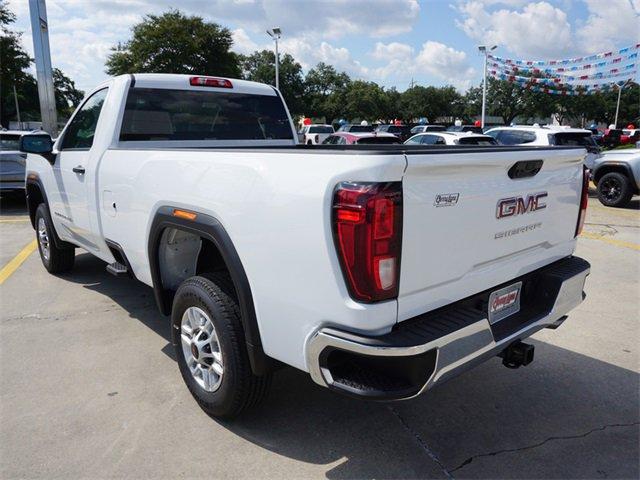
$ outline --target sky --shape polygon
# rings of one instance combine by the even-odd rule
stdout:
[[[145,0],[47,0],[47,7],[52,63],[73,79],[80,89],[89,90],[106,78],[104,63],[111,47],[130,38],[131,27],[147,14],[159,14],[171,8],[177,8],[188,14],[200,16],[229,28],[234,38],[234,51],[245,54],[274,45],[264,30],[276,26],[282,28],[281,51],[292,54],[306,72],[320,61],[330,64],[356,78],[373,81],[403,91],[411,85],[453,85],[462,91],[482,80],[483,58],[476,49],[479,44],[498,45],[495,54],[502,57],[535,60],[559,59],[597,53],[628,46],[640,42],[640,0],[548,0],[533,2],[518,0]],[[28,0],[7,0],[9,7],[18,17],[13,29],[24,32],[22,45],[33,56]]]

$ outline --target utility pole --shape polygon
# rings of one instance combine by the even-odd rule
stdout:
[[[279,60],[278,41],[281,37],[281,30],[279,27],[275,27],[272,29],[265,32],[274,39],[275,43],[275,88],[279,91]]]
[[[32,33],[34,45],[34,53],[36,69],[39,100],[41,113],[43,130],[55,137],[57,134],[57,118],[51,61],[48,32],[48,27],[45,0],[29,0]]]
[[[484,55],[483,83],[482,98],[481,125],[484,130],[485,124],[486,99],[487,81],[487,74],[488,58],[489,52],[495,50],[497,47],[497,45],[492,46],[489,51],[485,45],[480,45],[482,46],[478,46],[479,51]]]

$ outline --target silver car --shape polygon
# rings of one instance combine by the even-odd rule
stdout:
[[[598,197],[603,206],[622,207],[628,204],[634,194],[640,194],[640,150],[637,143],[636,148],[606,151],[600,158],[595,159],[592,171],[592,180],[597,185]]]
[[[20,191],[25,189],[25,174],[26,154],[20,152],[20,137],[27,132],[21,131],[0,131],[0,192],[15,191]]]

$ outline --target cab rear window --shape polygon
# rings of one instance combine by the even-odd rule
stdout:
[[[181,140],[255,140],[292,139],[293,135],[287,114],[282,102],[278,96],[256,95],[237,93],[139,88],[133,88],[128,93],[120,135],[120,141]]]

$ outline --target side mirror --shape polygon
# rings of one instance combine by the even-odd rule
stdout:
[[[55,160],[55,155],[53,155],[53,141],[50,135],[46,133],[40,133],[36,134],[29,134],[21,136],[20,145],[20,150],[21,152],[38,154],[46,158],[49,162],[53,164]]]

